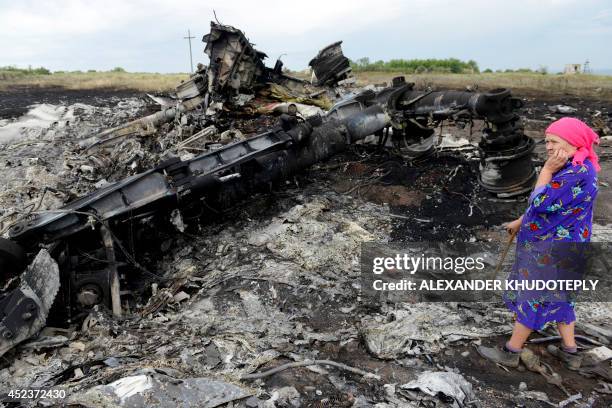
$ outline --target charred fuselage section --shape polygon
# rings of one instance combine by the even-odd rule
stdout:
[[[267,71],[263,61],[267,56],[263,52],[256,50],[248,40],[242,31],[232,27],[211,22],[210,33],[204,36],[202,40],[206,45],[204,52],[209,58],[211,64],[203,72],[206,78],[207,90],[209,95],[216,99],[221,96],[227,95],[228,91],[235,94],[241,91],[252,91],[254,87],[263,84],[262,78],[266,75]]]

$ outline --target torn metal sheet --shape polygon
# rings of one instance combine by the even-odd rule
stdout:
[[[173,106],[176,104],[176,100],[172,98],[162,96],[158,96],[150,94],[145,94],[152,100],[156,103],[163,107],[168,107]]]
[[[461,407],[467,406],[467,403],[474,400],[474,394],[471,383],[466,380],[462,375],[453,372],[443,371],[427,371],[420,374],[417,379],[408,383],[399,386],[399,388],[409,390],[418,390],[430,396],[435,397],[441,395],[453,401],[452,406]]]
[[[320,50],[316,57],[309,62],[309,66],[311,66],[316,79],[314,83],[320,86],[333,86],[352,77],[352,71],[349,59],[343,55],[341,45],[343,41],[338,41]]]
[[[124,377],[109,384],[97,386],[92,388],[82,395],[74,395],[70,397],[70,404],[82,404],[86,406],[125,407],[137,408],[146,407],[214,408],[235,401],[250,397],[253,393],[243,388],[226,382],[205,378],[194,378],[178,379],[152,369],[147,369],[130,376]]]
[[[50,310],[60,286],[60,275],[57,263],[46,250],[42,249],[21,277],[19,288],[4,294],[0,294],[0,356],[19,343],[31,337],[44,327]]]

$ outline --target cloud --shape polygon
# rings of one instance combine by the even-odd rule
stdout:
[[[499,61],[515,61],[519,64],[539,53],[546,41],[564,41],[567,54],[578,53],[581,47],[574,38],[578,32],[582,43],[601,44],[600,38],[610,39],[611,9],[605,0],[517,0],[513,1],[491,0],[377,0],[311,0],[307,2],[290,4],[285,1],[203,0],[107,0],[103,2],[79,0],[17,1],[11,2],[0,0],[0,37],[2,41],[0,64],[44,65],[56,69],[102,69],[120,65],[132,70],[168,71],[185,70],[185,55],[187,47],[184,37],[188,28],[196,38],[193,43],[195,60],[202,60],[201,36],[207,32],[215,9],[221,22],[241,28],[255,45],[273,58],[284,52],[288,54],[284,59],[291,68],[303,68],[316,51],[334,40],[345,39],[344,47],[352,57],[370,56],[374,59],[459,56],[491,58],[497,53]],[[482,65],[495,65],[490,61],[480,61]],[[530,65],[549,64],[538,60]]]
[[[19,36],[32,37],[77,35],[101,32],[120,27],[133,19],[137,12],[128,2],[111,1],[107,2],[95,2],[58,0],[58,1],[39,2],[27,1],[10,3],[2,6],[3,10],[0,14],[0,33],[4,36]]]

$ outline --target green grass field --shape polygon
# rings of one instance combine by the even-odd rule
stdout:
[[[431,87],[441,89],[463,89],[468,86],[477,86],[480,91],[501,87],[513,89],[515,94],[560,96],[569,95],[612,101],[612,76],[582,75],[566,75],[527,73],[497,73],[475,74],[423,73],[425,74],[406,74],[406,81],[415,82],[418,88]],[[129,89],[146,92],[162,92],[171,91],[182,81],[190,76],[186,73],[169,74],[114,72],[80,72],[44,74],[28,74],[0,69],[0,91],[22,86],[37,87],[62,87],[68,89]],[[394,76],[402,75],[402,72],[355,72],[358,85],[389,83]],[[301,78],[309,78],[309,74],[304,71],[290,73]]]
[[[185,73],[169,74],[147,73],[109,72],[79,72],[55,73],[48,75],[25,75],[18,73],[8,72],[0,70],[0,90],[5,90],[15,87],[29,86],[34,87],[60,87],[68,89],[131,89],[146,92],[164,92],[173,90],[181,81],[189,78],[189,74]]]
[[[406,81],[413,82],[421,89],[427,87],[453,89],[463,89],[468,86],[472,87],[477,86],[482,91],[497,88],[511,88],[516,94],[561,96],[566,95],[593,98],[612,101],[612,76],[586,75],[582,74],[574,75],[566,75],[527,73],[498,73],[476,74],[406,74]],[[356,72],[358,84],[389,82],[395,76],[404,75],[400,72]]]

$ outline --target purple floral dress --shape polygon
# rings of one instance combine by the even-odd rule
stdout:
[[[598,191],[596,170],[588,159],[581,165],[572,165],[570,160],[564,167],[554,174],[548,185],[535,188],[529,199],[529,206],[523,217],[523,221],[518,234],[515,263],[508,279],[549,279],[553,279],[550,270],[559,271],[558,263],[552,268],[547,263],[551,263],[549,253],[541,250],[547,245],[550,251],[554,244],[558,248],[570,242],[589,242],[591,237],[593,206]],[[561,322],[570,323],[576,320],[573,301],[552,302],[550,293],[541,293],[531,292],[530,296],[521,295],[517,296],[517,292],[505,292],[504,297],[507,307],[516,314],[517,321],[534,330],[541,330],[549,323]]]

